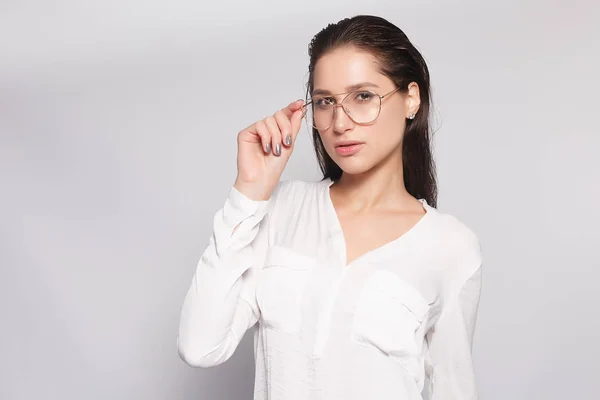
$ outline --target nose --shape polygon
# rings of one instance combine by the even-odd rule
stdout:
[[[333,104],[333,128],[336,133],[344,133],[348,130],[352,128],[354,124],[353,120],[349,116],[350,111],[342,104]],[[342,109],[338,111],[336,107],[341,107]]]

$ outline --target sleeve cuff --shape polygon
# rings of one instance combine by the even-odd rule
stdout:
[[[230,226],[236,226],[247,218],[252,217],[261,220],[267,212],[267,211],[271,199],[267,200],[258,201],[248,198],[234,187],[232,187],[227,198],[224,210],[224,216]]]

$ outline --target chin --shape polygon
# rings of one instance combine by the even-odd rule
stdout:
[[[340,167],[340,169],[345,173],[351,175],[358,175],[369,171],[373,166],[365,160],[357,157],[351,157],[343,158],[337,157],[332,160]]]

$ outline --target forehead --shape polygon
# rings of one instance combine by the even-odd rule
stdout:
[[[380,72],[380,66],[376,57],[365,51],[351,47],[342,47],[327,53],[320,58],[315,65],[313,80],[313,90],[322,90],[334,93],[341,93],[345,92],[347,87],[360,82],[371,82],[381,87],[387,87],[392,83],[391,80]]]

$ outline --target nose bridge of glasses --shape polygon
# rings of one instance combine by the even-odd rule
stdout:
[[[344,114],[352,119],[351,114],[351,109],[346,106],[342,100],[342,102],[334,104],[331,105],[332,109],[331,117],[333,121],[334,120],[336,119],[338,115],[337,110],[338,107],[342,108],[343,112],[339,114]]]

